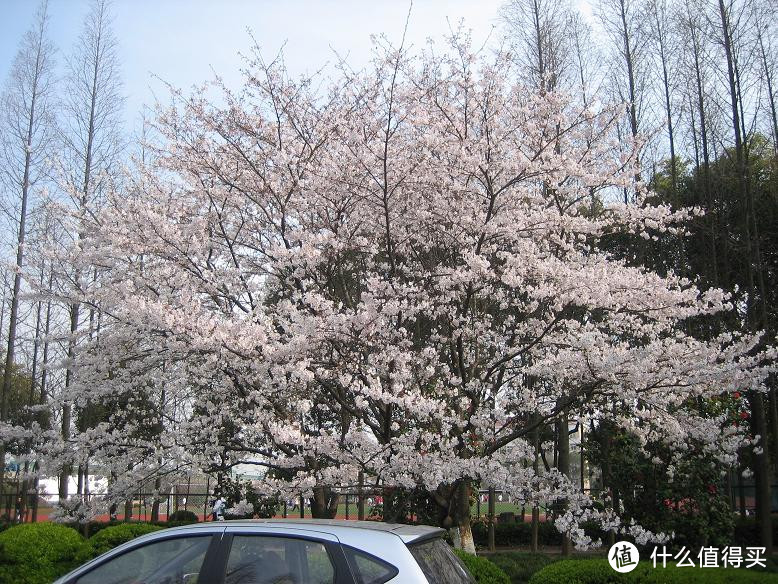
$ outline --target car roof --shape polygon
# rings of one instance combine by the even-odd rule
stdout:
[[[236,527],[249,527],[253,526],[306,529],[328,533],[335,536],[349,534],[354,535],[354,530],[365,530],[391,533],[401,538],[406,544],[421,540],[442,536],[445,532],[441,528],[423,525],[396,524],[373,521],[339,520],[335,519],[253,519],[249,520],[235,520],[212,522],[205,522],[172,528],[176,530],[203,529],[214,529]]]

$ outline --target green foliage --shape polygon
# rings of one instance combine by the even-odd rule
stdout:
[[[29,373],[17,365],[13,365],[11,372],[11,390],[7,397],[8,421],[12,425],[30,428],[34,423],[45,429],[49,427],[51,412],[46,408],[35,408],[41,404],[40,388],[31,386],[31,379]],[[30,444],[25,440],[12,439],[7,446],[7,452],[18,455],[29,452]],[[0,367],[0,377],[4,376],[4,367]]]
[[[687,547],[698,548],[704,545],[725,546],[732,543],[734,522],[721,465],[699,446],[690,440],[682,457],[674,457],[671,450],[660,442],[641,445],[636,436],[608,423],[603,423],[589,434],[585,444],[587,460],[603,469],[602,474],[605,491],[618,495],[624,510],[623,516],[654,532],[676,533],[672,543],[674,548]],[[671,465],[673,469],[672,478],[668,470]]]
[[[505,572],[489,560],[485,558],[472,555],[460,550],[454,550],[455,553],[468,569],[475,579],[478,584],[510,584],[510,580]]]
[[[742,546],[755,546],[759,545],[759,527],[755,518],[751,517],[744,518],[738,517],[735,524],[734,537],[733,541]],[[778,514],[772,514],[773,541],[778,542]]]
[[[89,550],[88,549],[89,557],[84,559],[90,559],[98,556],[110,550],[119,545],[145,534],[160,530],[161,526],[144,523],[120,523],[103,529],[97,533],[88,540]]]
[[[532,575],[546,566],[560,559],[559,556],[555,556],[539,553],[517,552],[500,552],[487,555],[487,558],[505,572],[513,584],[528,582]]]
[[[703,581],[707,584],[778,584],[778,575],[744,568],[680,568],[673,566],[653,568],[650,562],[641,562],[631,573],[619,574],[611,568],[606,559],[601,559],[573,560],[564,560],[551,564],[534,574],[529,581],[530,584],[609,584],[613,583],[636,584],[691,584]]]
[[[0,572],[0,584],[46,584],[75,567],[79,564],[86,545],[83,538],[74,530],[64,526],[52,523],[35,523],[18,525],[0,533],[0,564],[3,568]]]
[[[531,542],[532,527],[530,522],[518,522],[514,523],[495,523],[495,544],[499,547],[512,547],[529,546]],[[545,546],[559,546],[562,542],[562,537],[551,522],[540,522],[538,528],[539,544]],[[477,546],[485,548],[488,544],[488,524],[484,522],[474,522],[472,526],[473,537]]]
[[[110,527],[127,524],[136,525],[149,525],[156,526],[160,528],[168,528],[189,525],[194,522],[190,519],[183,520],[171,519],[170,520],[153,522],[135,521],[127,522],[114,520],[110,522],[93,521],[85,525],[76,523],[61,523],[66,526],[89,538],[91,538],[101,531]]]
[[[279,509],[279,502],[278,497],[273,496],[269,497],[263,496],[255,491],[250,481],[241,481],[239,478],[234,480],[229,477],[222,477],[215,494],[225,498],[228,509],[239,502],[244,500],[251,504],[253,508],[253,512],[243,516],[237,516],[225,514],[225,519],[233,519],[252,518],[255,514],[260,518],[273,518]]]
[[[368,507],[368,518],[394,523],[411,524],[442,525],[448,511],[435,504],[433,496],[425,487],[416,487],[412,489],[400,487],[386,487],[380,493],[381,501],[379,504],[376,494],[366,495],[366,507],[368,503],[367,498],[376,501]]]
[[[183,509],[180,509],[170,514],[168,518],[168,523],[172,522],[185,523],[183,524],[192,523],[197,523],[199,520],[197,514],[191,511]]]

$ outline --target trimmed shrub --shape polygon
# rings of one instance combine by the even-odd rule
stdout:
[[[475,579],[478,584],[510,584],[511,582],[506,573],[493,563],[485,558],[472,555],[461,550],[455,549],[454,552],[463,562]]]
[[[532,575],[551,563],[563,559],[558,556],[538,553],[510,551],[508,552],[500,552],[494,553],[484,556],[506,573],[512,583],[524,583],[528,582]]]
[[[495,523],[495,544],[499,547],[510,547],[529,546],[531,542],[532,530],[531,522],[519,522],[515,523]],[[539,544],[545,546],[559,546],[562,542],[562,536],[556,529],[551,521],[538,523],[538,534]],[[486,547],[488,543],[488,524],[484,522],[473,522],[472,529],[475,544],[480,547]]]
[[[606,559],[575,560],[564,560],[550,564],[533,575],[528,584],[693,584],[703,581],[707,584],[778,584],[778,575],[746,568],[680,568],[673,566],[653,568],[650,562],[641,562],[633,571],[623,574],[618,573],[611,568]]]
[[[71,528],[83,536],[90,538],[94,536],[97,532],[110,526],[119,524],[119,522],[115,521],[106,523],[106,522],[93,521],[86,524],[87,525],[75,522],[70,522],[58,523],[61,525]]]
[[[199,521],[198,516],[193,512],[188,510],[180,509],[169,515],[167,519],[168,523],[173,522],[180,524],[185,524],[196,523]]]
[[[58,577],[79,565],[81,555],[86,547],[86,543],[81,535],[68,527],[53,523],[30,523],[12,527],[0,534],[0,584],[48,584]]]
[[[89,556],[83,559],[84,561],[98,556],[124,543],[142,535],[163,529],[163,527],[144,523],[120,523],[101,530],[88,540],[89,550]]]

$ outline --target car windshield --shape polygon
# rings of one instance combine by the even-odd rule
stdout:
[[[475,581],[447,543],[442,538],[435,538],[415,544],[410,544],[408,548],[419,565],[430,584],[474,584]]]

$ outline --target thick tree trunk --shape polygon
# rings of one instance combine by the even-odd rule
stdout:
[[[475,548],[471,525],[470,496],[471,496],[472,484],[469,479],[462,479],[456,482],[452,496],[452,506],[450,514],[453,524],[450,531],[455,548],[460,549],[470,554],[475,555]]]
[[[337,513],[337,509],[340,499],[340,495],[333,491],[332,487],[324,486],[318,486],[313,488],[313,497],[311,501],[311,514],[313,518],[334,519]]]

